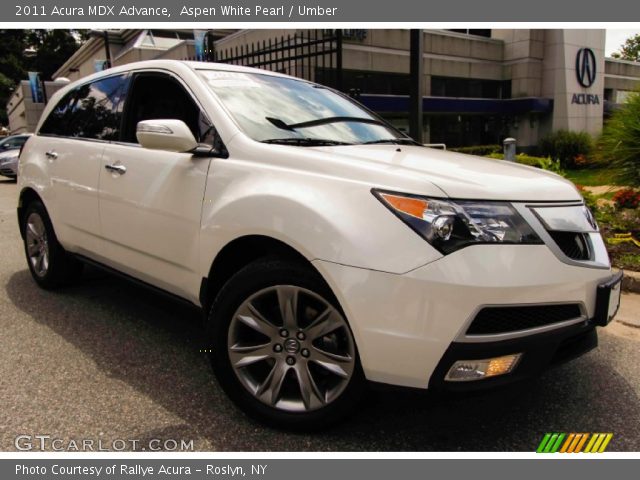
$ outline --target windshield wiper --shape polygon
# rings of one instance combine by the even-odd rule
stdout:
[[[352,143],[344,142],[335,140],[327,139],[299,137],[291,137],[289,138],[278,138],[262,140],[261,143],[276,144],[288,145],[303,146],[325,146],[348,145],[353,145]]]
[[[385,144],[394,144],[413,145],[420,146],[420,144],[414,140],[410,138],[401,137],[399,138],[393,138],[373,140],[372,141],[362,142],[361,145]]]
[[[384,122],[378,120],[373,118],[354,117],[344,116],[337,116],[333,117],[330,117],[292,124],[287,124],[281,119],[270,117],[264,117],[276,127],[284,130],[293,131],[297,129],[306,128],[340,122],[351,122],[371,124],[375,125],[386,126]]]

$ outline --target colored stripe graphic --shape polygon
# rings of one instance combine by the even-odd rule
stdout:
[[[603,453],[606,449],[613,436],[613,433],[607,433],[605,438],[601,445],[599,451],[598,449],[598,453]]]
[[[560,453],[565,453],[574,440],[574,439],[576,436],[576,434],[574,433],[570,433],[567,438],[560,451]]]
[[[536,451],[536,453],[543,453],[546,445],[549,440],[551,436],[551,434],[550,433],[546,433],[543,438],[541,442]]]
[[[557,433],[553,433],[548,441],[543,453],[553,453],[551,450],[556,441],[558,435]]]
[[[579,435],[581,435],[581,438],[573,453],[580,453],[584,445],[589,437],[589,434],[585,433]]]
[[[588,443],[585,453],[603,453],[608,445],[613,435],[612,433],[598,433],[593,435],[593,439]]]
[[[539,453],[603,453],[606,449],[613,436],[613,433],[577,433],[573,432],[568,434],[564,433],[546,433],[535,452]]]
[[[551,447],[550,453],[556,453],[560,447],[563,439],[564,439],[566,435],[565,433],[560,433],[562,434],[559,434],[557,439],[555,443],[552,448]]]
[[[539,453],[556,453],[562,444],[562,442],[567,435],[564,433],[546,433],[536,452]]]
[[[599,449],[601,444],[606,436],[606,434],[604,434],[600,433],[602,434],[597,434],[597,438],[595,443],[592,448],[590,453],[597,453]]]

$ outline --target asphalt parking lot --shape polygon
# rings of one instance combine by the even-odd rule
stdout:
[[[640,316],[639,296],[624,295],[620,320],[600,331],[600,348],[573,362],[557,368],[524,385],[468,397],[445,398],[410,392],[372,392],[354,417],[329,431],[310,435],[284,433],[264,427],[249,420],[233,406],[218,387],[205,357],[199,350],[205,346],[198,312],[97,271],[89,271],[81,284],[55,293],[39,290],[31,280],[24,258],[15,215],[17,188],[14,182],[0,180],[0,451],[15,451],[14,441],[17,435],[48,435],[65,440],[95,439],[112,446],[115,439],[137,439],[143,444],[150,439],[192,440],[195,450],[256,451],[459,451],[534,451],[545,432],[614,432],[608,451],[639,451],[640,443],[640,329],[631,326]]]

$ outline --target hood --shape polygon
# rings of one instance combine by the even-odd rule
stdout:
[[[15,157],[17,157],[20,153],[20,149],[18,148],[11,148],[7,150],[0,150],[0,158]]]
[[[413,186],[418,178],[430,182],[451,198],[487,200],[530,201],[570,201],[581,200],[581,196],[573,184],[560,176],[547,171],[510,162],[416,146],[382,145],[356,145],[339,147],[321,148],[316,149],[330,150],[333,155],[340,154],[340,158],[347,162],[365,163],[375,170],[393,172],[395,177],[411,177]],[[388,184],[388,179],[381,178],[381,183]],[[397,190],[402,191],[404,185],[398,185]]]
[[[0,152],[0,160],[5,160],[11,158],[18,158],[19,154],[19,149],[8,149],[10,150],[5,150]]]

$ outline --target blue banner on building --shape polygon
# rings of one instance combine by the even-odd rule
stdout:
[[[206,46],[205,44],[207,32],[206,30],[194,30],[195,53],[195,57],[197,61],[204,61],[206,60],[205,56],[205,52]]]
[[[100,72],[107,69],[107,60],[97,59],[95,60],[94,61],[94,68],[95,72]]]
[[[32,103],[44,103],[44,96],[42,90],[42,86],[40,81],[40,77],[38,72],[28,72],[28,76],[31,93]]]

